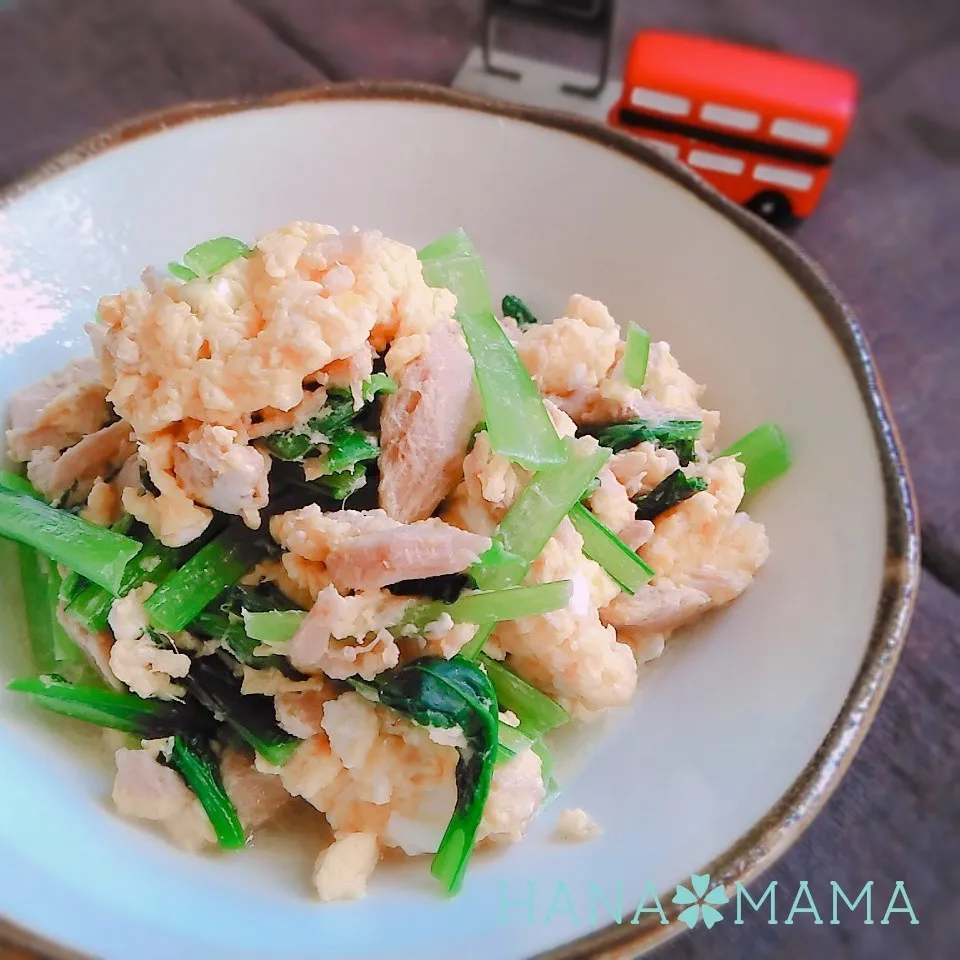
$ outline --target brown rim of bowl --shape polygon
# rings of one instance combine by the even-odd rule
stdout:
[[[912,487],[899,439],[868,347],[855,317],[818,264],[781,234],[713,189],[693,172],[625,133],[576,115],[499,101],[417,82],[368,82],[360,81],[291,91],[263,97],[189,103],[140,116],[82,141],[0,192],[0,208],[62,172],[116,147],[194,121],[245,111],[308,102],[347,100],[414,101],[507,117],[581,137],[657,170],[720,213],[770,253],[810,299],[837,340],[851,368],[872,425],[883,473],[887,520],[884,579],[871,636],[860,670],[830,731],[799,777],[765,816],[703,870],[732,893],[737,882],[748,884],[774,863],[797,840],[835,790],[867,732],[891,678],[903,644],[915,600],[919,576],[919,540]],[[666,926],[653,914],[637,924],[613,924],[537,955],[537,960],[626,960],[637,956],[686,929],[675,921],[682,907],[665,902]],[[0,919],[0,939],[50,960],[78,960],[80,955]]]

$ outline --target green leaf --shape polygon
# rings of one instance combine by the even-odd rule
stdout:
[[[508,294],[503,297],[501,304],[501,309],[504,316],[509,316],[516,320],[518,324],[521,328],[538,323],[538,319],[529,309],[521,298]]]
[[[185,283],[197,278],[197,274],[183,265],[177,262],[170,262],[168,265],[168,270],[171,275]]]
[[[702,422],[698,420],[667,420],[656,422],[638,419],[606,426],[597,430],[588,431],[597,436],[600,443],[616,452],[635,446],[643,442],[651,442],[676,452],[681,465],[686,467],[694,458],[695,453],[694,446],[702,431]]]
[[[183,680],[189,691],[204,708],[223,721],[252,748],[274,766],[282,766],[297,750],[301,741],[285,733],[276,722],[272,698],[254,694],[245,696],[241,692],[241,682],[218,657],[206,657],[193,662],[189,675]]]
[[[654,520],[661,514],[696,494],[709,488],[707,481],[699,477],[689,478],[679,469],[669,475],[651,491],[635,500],[637,519]]]
[[[252,249],[237,239],[226,237],[219,237],[201,243],[193,247],[184,254],[183,263],[187,270],[192,271],[197,277],[208,277],[232,261],[250,253]]]

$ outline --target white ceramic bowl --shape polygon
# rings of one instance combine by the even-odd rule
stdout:
[[[563,797],[540,816],[526,841],[499,854],[476,857],[460,898],[440,899],[422,862],[380,870],[363,902],[321,907],[310,899],[308,876],[313,844],[264,845],[234,856],[192,857],[112,813],[109,766],[78,727],[42,716],[12,694],[0,693],[0,911],[8,939],[42,934],[48,956],[66,948],[106,958],[419,958],[518,958],[556,948],[555,957],[633,956],[679,929],[671,888],[695,871],[728,885],[753,877],[793,842],[833,789],[868,726],[897,659],[917,581],[917,543],[908,479],[869,356],[852,318],[818,269],[787,241],[639,143],[588,122],[472,99],[423,86],[360,86],[325,88],[254,104],[194,105],[144,119],[86,143],[9,191],[0,208],[0,399],[88,348],[82,330],[100,295],[135,282],[144,264],[164,264],[201,239],[224,234],[249,238],[295,218],[374,227],[417,246],[462,225],[484,255],[494,291],[522,293],[538,313],[554,316],[572,291],[603,299],[620,321],[635,320],[672,345],[684,369],[709,386],[708,404],[723,411],[722,441],[769,419],[783,425],[796,453],[792,472],[749,505],[769,530],[773,557],[744,597],[670,645],[629,710],[563,746]],[[0,577],[0,680],[27,669],[22,607],[15,575]],[[560,808],[585,807],[604,828],[600,840],[577,846],[554,843],[549,836]],[[668,925],[652,914],[628,923],[649,885],[664,894]],[[602,906],[590,913],[590,898],[622,891],[626,923],[613,926]],[[9,572],[13,552],[4,544],[1,558]]]

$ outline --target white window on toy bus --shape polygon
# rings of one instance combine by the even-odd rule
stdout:
[[[641,137],[640,140],[655,149],[662,154],[671,158],[679,158],[680,148],[674,143],[657,138],[649,137]]]
[[[745,161],[735,156],[699,149],[692,149],[687,158],[687,162],[690,166],[701,169],[736,175],[744,173]]]
[[[705,121],[729,128],[749,132],[757,130],[761,123],[761,116],[757,112],[729,107],[713,103],[704,103],[700,110],[700,118]]]
[[[772,122],[770,130],[771,135],[779,139],[812,147],[824,147],[829,143],[831,135],[829,130],[825,127],[791,119],[779,118]]]
[[[799,191],[806,191],[813,185],[814,177],[810,174],[798,170],[767,164],[757,164],[753,172],[754,179],[760,182],[780,186]]]
[[[636,87],[631,91],[630,98],[632,105],[665,114],[677,116],[687,115],[691,108],[691,102],[688,98],[643,87]]]

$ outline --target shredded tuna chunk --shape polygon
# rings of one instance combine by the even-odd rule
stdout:
[[[45,447],[33,454],[27,468],[28,477],[35,487],[51,500],[57,500],[69,491],[73,491],[75,501],[83,502],[98,479],[110,477],[136,452],[129,425],[119,421],[87,436],[61,454],[53,447]]]
[[[100,380],[98,363],[92,357],[73,361],[39,381],[13,394],[6,405],[11,425],[6,435],[8,456],[17,461],[27,461],[35,451],[48,447],[60,451],[78,442],[88,435],[94,433],[110,419],[111,412],[106,400],[107,389]]]
[[[398,624],[409,601],[381,591],[342,597],[332,585],[320,592],[316,602],[293,638],[283,649],[295,667],[305,673],[321,672],[332,679],[346,679],[355,675],[370,681],[379,673],[399,663],[399,649],[388,627]]]
[[[489,538],[466,532],[435,518],[402,525],[380,510],[364,512],[348,510],[325,513],[315,504],[300,510],[278,516],[271,521],[271,532],[277,541],[293,553],[313,563],[322,563],[329,580],[341,590],[369,590],[400,581],[459,572],[467,568],[490,544]],[[310,570],[295,566],[287,571],[302,583],[310,574]]]
[[[142,749],[134,750],[122,748],[115,753],[117,772],[113,788],[112,797],[117,809],[126,816],[159,822],[177,844],[189,850],[197,850],[216,841],[212,827],[196,796],[191,792],[177,772],[159,762],[157,758],[162,742],[154,741]]]
[[[327,555],[326,566],[335,584],[353,590],[374,589],[404,580],[437,576],[466,570],[491,544],[490,538],[477,535],[446,524],[439,520],[430,519],[399,527],[393,530],[363,535],[342,542]]]
[[[224,751],[220,766],[224,787],[237,810],[241,822],[247,830],[253,830],[265,824],[280,813],[293,800],[277,779],[257,770],[250,755],[236,748],[231,747]]]
[[[615,627],[623,638],[639,651],[649,648],[650,638],[664,637],[703,614],[708,608],[728,603],[745,590],[770,553],[764,527],[751,520],[747,514],[736,512],[743,495],[742,465],[732,458],[719,458],[703,468],[702,473],[710,485],[707,490],[696,494],[656,520],[654,534],[639,548],[640,555],[656,570],[657,576],[633,596],[619,595],[601,611],[602,621]]]
[[[460,479],[471,433],[481,416],[473,376],[473,362],[454,324],[441,324],[432,330],[424,353],[404,368],[397,392],[385,399],[381,416],[380,505],[388,515],[399,521],[408,522],[428,518]]]
[[[56,617],[67,634],[87,656],[110,686],[120,690],[123,686],[112,670],[110,663],[110,655],[114,641],[112,635],[107,631],[94,633],[86,628],[64,609],[63,603],[57,605]]]
[[[175,455],[174,464],[183,489],[196,501],[224,513],[242,516],[247,525],[255,529],[259,527],[259,510],[267,506],[269,459],[265,454],[241,441],[238,433],[225,427],[206,425],[188,434],[187,441],[178,444],[179,453]]]

